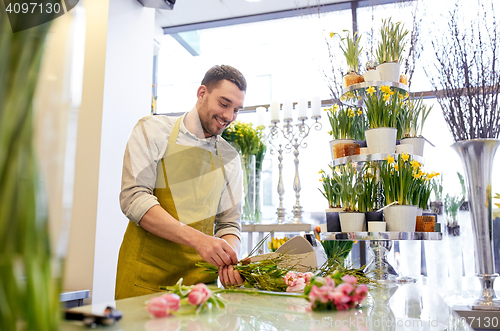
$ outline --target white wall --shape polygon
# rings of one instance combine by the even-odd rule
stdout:
[[[154,9],[144,8],[135,0],[86,0],[84,3],[87,21],[82,102],[78,122],[78,129],[73,208],[64,286],[66,290],[91,289],[92,304],[113,300],[118,251],[128,221],[121,212],[118,199],[119,194],[123,154],[128,137],[138,119],[150,113],[153,53]]]
[[[114,299],[114,290],[118,252],[128,221],[121,211],[119,202],[122,162],[127,140],[137,121],[142,117],[151,114],[151,94],[153,65],[154,9],[144,8],[137,0],[109,0],[108,36],[104,88],[104,101],[102,121],[99,181],[99,192],[97,204],[97,216],[94,266],[93,303]]]

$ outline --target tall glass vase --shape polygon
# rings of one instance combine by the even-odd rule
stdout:
[[[497,149],[500,144],[500,140],[494,139],[475,139],[456,142],[453,146],[461,158],[465,172],[467,181],[473,234],[476,256],[476,275],[479,279],[481,283],[481,291],[479,297],[475,299],[471,305],[472,309],[493,310],[500,310],[500,301],[496,296],[493,285],[496,277],[499,275],[495,273],[494,265],[493,242],[492,196],[491,187],[492,168],[494,156]]]
[[[257,168],[259,167],[256,167],[255,178],[255,202],[254,223],[259,223],[259,225],[262,221],[262,186],[261,188],[262,182],[262,171]]]
[[[255,155],[242,155],[243,182],[244,194],[244,200],[243,211],[241,219],[243,224],[250,224],[254,223],[255,219],[256,178],[256,170]]]

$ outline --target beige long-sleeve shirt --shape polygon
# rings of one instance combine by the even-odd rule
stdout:
[[[125,153],[122,175],[122,184],[120,196],[121,209],[128,219],[140,226],[140,221],[145,213],[152,207],[159,203],[153,192],[156,183],[158,162],[163,158],[168,144],[168,138],[178,118],[160,115],[143,117],[134,128],[128,141]],[[243,194],[242,185],[243,180],[239,155],[233,147],[219,136],[200,139],[188,131],[181,120],[177,144],[203,148],[217,155],[216,142],[218,142],[220,152],[223,158],[226,181],[221,196],[216,217],[214,230],[215,236],[221,237],[230,233],[240,238],[241,199]]]

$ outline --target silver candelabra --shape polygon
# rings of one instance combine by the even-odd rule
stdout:
[[[297,224],[302,222],[303,207],[300,204],[300,192],[301,188],[298,168],[299,164],[299,147],[307,148],[307,144],[304,140],[310,133],[311,128],[313,128],[317,131],[321,130],[322,124],[319,122],[320,116],[312,116],[312,118],[315,122],[310,126],[305,123],[308,117],[299,117],[299,123],[295,124],[292,124],[292,119],[285,119],[282,129],[278,125],[280,120],[271,120],[272,124],[270,127],[270,142],[272,147],[270,153],[274,155],[277,151],[278,154],[279,166],[279,179],[278,183],[279,207],[277,208],[278,222],[280,224],[284,223],[286,214],[283,205],[283,198],[284,192],[282,173],[283,165],[282,161],[284,151],[288,153],[293,149],[295,167],[295,175],[293,187],[296,198],[296,202],[293,208],[293,215],[294,215],[292,223]],[[279,138],[281,132],[284,138],[288,141],[284,147],[281,143],[277,149],[271,141]]]

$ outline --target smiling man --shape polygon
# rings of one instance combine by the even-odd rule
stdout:
[[[242,74],[230,65],[213,66],[206,74],[197,92],[197,102],[193,109],[179,118],[158,115],[142,118],[135,127],[129,139],[124,159],[120,200],[122,210],[130,221],[120,249],[117,272],[115,298],[119,299],[157,292],[160,286],[173,285],[182,277],[185,285],[215,281],[216,275],[202,274],[195,264],[204,260],[219,268],[219,279],[224,286],[243,284],[242,277],[231,266],[237,263],[240,246],[240,226],[242,187],[242,176],[239,155],[220,135],[226,127],[236,119],[238,112],[242,108],[246,90],[246,81]]]

